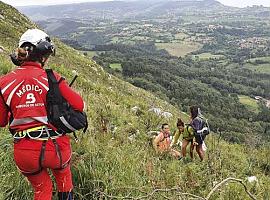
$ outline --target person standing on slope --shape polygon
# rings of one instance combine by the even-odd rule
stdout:
[[[183,158],[187,157],[186,156],[186,149],[189,143],[190,143],[190,158],[193,159],[193,152],[194,146],[193,144],[195,140],[192,126],[189,124],[184,124],[184,122],[180,119],[182,118],[178,118],[177,124],[178,132],[176,132],[173,138],[172,146],[176,145],[178,141],[181,134],[183,135],[182,143],[181,148],[181,153]]]
[[[190,109],[191,123],[190,123],[194,131],[195,140],[194,145],[196,145],[196,150],[202,162],[204,158],[204,152],[203,145],[205,145],[204,141],[207,134],[209,134],[209,130],[210,131],[207,123],[202,116],[200,112],[200,108],[196,106],[191,106]]]
[[[73,200],[73,189],[72,176],[70,168],[71,151],[70,139],[68,135],[58,133],[55,127],[48,122],[46,107],[46,94],[49,89],[47,75],[43,68],[50,56],[56,52],[54,46],[48,35],[44,32],[38,29],[29,29],[21,36],[16,56],[12,56],[12,60],[18,67],[13,71],[1,77],[0,82],[1,95],[0,100],[0,126],[5,127],[9,122],[9,127],[14,139],[14,160],[21,173],[25,176],[31,184],[34,190],[34,200],[51,200],[52,196],[53,184],[47,169],[51,169],[56,182],[59,200]],[[71,89],[65,80],[63,80],[59,74],[55,73],[56,79],[60,81],[59,86],[62,95],[74,109],[82,112],[84,107],[84,102],[80,95]]]

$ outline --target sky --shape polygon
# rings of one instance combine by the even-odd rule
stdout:
[[[69,3],[88,2],[93,2],[110,1],[108,0],[0,0],[2,1],[9,4],[13,6],[18,6],[37,5],[49,5],[58,4]],[[217,0],[219,1],[223,4],[226,5],[238,7],[243,7],[255,5],[263,5],[269,7],[270,7],[270,0]]]

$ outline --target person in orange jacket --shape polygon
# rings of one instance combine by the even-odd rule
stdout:
[[[167,153],[178,159],[181,159],[181,153],[171,148],[171,144],[170,131],[169,126],[167,123],[163,123],[165,124],[162,124],[161,130],[159,134],[154,138],[153,142],[153,146],[157,154],[158,153]]]
[[[70,161],[72,152],[70,143],[70,139],[68,135],[58,133],[55,127],[48,123],[46,108],[46,94],[49,89],[47,75],[43,67],[49,58],[55,51],[54,45],[48,35],[44,32],[38,29],[29,29],[20,38],[17,54],[12,56],[13,62],[19,66],[14,70],[0,78],[0,89],[1,93],[0,102],[0,126],[5,127],[9,122],[9,127],[14,138],[14,159],[17,166],[23,175],[27,177],[34,190],[34,200],[51,200],[53,183],[47,170],[50,168],[56,180],[59,200],[69,200],[73,199],[73,189],[72,176],[70,168]],[[59,83],[60,91],[62,95],[75,110],[83,111],[84,107],[84,102],[80,95],[71,89],[66,81],[64,80]],[[54,72],[54,74],[59,81],[61,76]]]

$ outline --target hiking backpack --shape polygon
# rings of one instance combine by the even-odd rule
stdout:
[[[59,83],[64,79],[62,78],[58,81],[57,81],[52,69],[46,69],[47,77],[48,77],[49,89],[47,93],[46,100],[47,100],[46,111],[47,109],[48,122],[52,124],[56,129],[57,127],[57,132],[64,134],[65,133],[69,133],[74,132],[77,130],[84,129],[83,132],[86,132],[88,125],[87,117],[85,112],[81,112],[73,109],[70,105],[64,98],[61,94],[59,87]]]
[[[203,117],[198,117],[200,120],[202,124],[201,126],[203,127],[199,130],[197,130],[197,134],[201,135],[205,135],[205,136],[209,134],[210,132],[210,128],[208,122],[208,120]]]

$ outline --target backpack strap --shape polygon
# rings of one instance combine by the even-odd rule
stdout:
[[[51,101],[56,102],[58,102],[63,98],[60,91],[59,87],[59,83],[63,80],[62,76],[61,78],[58,83],[58,81],[57,81],[52,69],[48,69],[44,70],[46,71],[48,79],[49,89],[50,90],[53,92],[53,96],[56,97]],[[48,103],[50,103],[49,101]]]
[[[189,131],[189,127],[192,127],[191,124],[185,124],[186,129],[189,135],[190,136],[194,135]]]
[[[208,120],[202,116],[198,117],[200,116],[196,117],[201,121],[202,125],[202,129],[201,130],[197,130],[197,134],[202,135],[208,135],[210,132],[209,123],[208,125]]]
[[[83,128],[83,133],[85,133],[88,128],[88,120],[86,116],[86,125],[84,129]],[[77,137],[74,131],[74,137],[76,138]],[[85,112],[84,114],[86,115]]]

